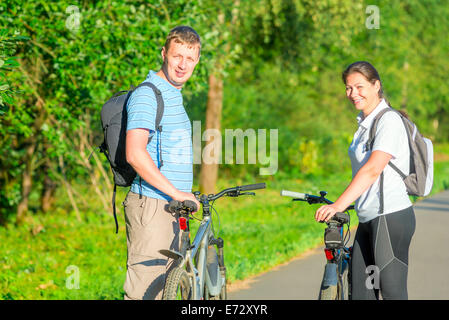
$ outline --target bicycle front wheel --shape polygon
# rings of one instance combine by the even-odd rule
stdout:
[[[319,300],[337,300],[338,292],[337,286],[336,285],[333,285],[329,286],[322,286],[320,290]]]
[[[166,280],[165,287],[162,300],[193,300],[193,288],[192,284],[193,282],[191,278],[188,274],[185,269],[177,267],[171,270],[168,275]]]
[[[319,300],[338,300],[338,272],[336,263],[327,263],[325,267],[323,278],[320,288],[319,296]]]
[[[342,261],[342,265],[340,273],[340,280],[338,286],[338,293],[341,300],[349,300],[351,299],[350,294],[350,285],[351,281],[350,277],[351,277],[349,261],[345,259],[345,260]]]
[[[218,256],[215,247],[209,246],[207,253],[207,267],[206,280],[204,288],[204,296],[206,300],[227,300],[226,281],[226,268],[224,267],[223,254],[223,248],[219,249],[219,254]]]

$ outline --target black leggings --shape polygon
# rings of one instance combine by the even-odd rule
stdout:
[[[408,299],[407,285],[408,263],[409,246],[415,230],[415,215],[412,207],[396,212],[380,216],[372,220],[365,223],[359,223],[356,234],[353,247],[352,264],[352,299],[359,300],[370,300],[379,299],[379,289],[383,299]]]

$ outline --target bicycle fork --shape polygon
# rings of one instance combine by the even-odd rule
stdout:
[[[216,239],[212,238],[209,241],[209,245],[207,249],[207,263],[206,282],[209,292],[210,296],[219,296],[223,286],[226,278],[226,268],[224,267],[223,246],[223,241],[220,237]],[[218,249],[218,254],[215,248],[215,244]]]
[[[342,290],[338,292],[340,299],[344,299],[345,291],[347,294],[349,299],[351,299],[351,267],[350,262],[352,250],[352,247],[348,248],[334,249],[325,249],[325,253],[327,261],[325,268],[322,284],[323,287],[338,286]],[[347,284],[343,283],[346,270],[347,270]]]

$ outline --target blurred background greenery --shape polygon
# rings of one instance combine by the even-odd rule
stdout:
[[[103,141],[99,114],[102,105],[112,94],[144,80],[149,70],[158,70],[161,63],[160,50],[170,29],[179,24],[191,25],[200,35],[203,43],[201,61],[183,91],[185,107],[192,121],[199,120],[207,127],[207,112],[215,108],[219,115],[213,126],[224,133],[224,129],[279,129],[278,171],[272,176],[259,176],[259,164],[220,164],[211,183],[206,186],[201,173],[211,176],[207,168],[195,164],[195,188],[209,192],[237,184],[267,182],[267,190],[258,192],[259,199],[224,200],[220,217],[228,254],[231,281],[244,278],[282,262],[320,243],[323,229],[310,219],[311,208],[296,206],[277,196],[282,188],[315,193],[325,188],[333,199],[345,188],[351,176],[347,149],[356,128],[356,112],[346,98],[340,74],[348,64],[358,60],[368,60],[379,70],[386,94],[393,107],[406,111],[417,124],[421,132],[436,143],[436,177],[435,192],[449,187],[449,87],[447,83],[449,42],[449,5],[437,0],[386,1],[302,0],[213,1],[209,0],[145,1],[5,1],[0,6],[0,228],[1,252],[0,293],[4,299],[120,299],[126,266],[126,246],[123,216],[119,216],[120,234],[114,235],[111,211],[112,179],[105,158],[97,152],[88,160],[89,154]],[[75,264],[82,269],[82,290],[67,290],[65,268]],[[236,244],[245,241],[254,251],[248,252]],[[220,101],[210,101],[211,91],[219,92]],[[126,190],[120,190],[117,203],[124,198]]]

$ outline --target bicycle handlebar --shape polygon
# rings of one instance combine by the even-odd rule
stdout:
[[[332,204],[333,202],[325,198],[326,193],[328,192],[322,191],[320,193],[321,195],[319,196],[302,193],[295,192],[286,190],[282,190],[281,192],[281,196],[286,196],[294,198],[293,201],[306,201],[310,204],[315,204],[319,203]]]
[[[266,185],[265,183],[259,183],[257,184],[246,185],[242,186],[236,188],[238,188],[242,191],[254,190],[263,189],[267,186]]]
[[[326,204],[333,204],[333,202],[325,198],[325,195],[328,193],[324,191],[320,191],[320,196],[313,195],[302,193],[295,192],[287,190],[282,190],[281,192],[281,196],[286,196],[294,198],[293,201],[305,201],[311,204],[325,203]],[[351,205],[347,207],[345,211],[354,209],[354,205]]]
[[[254,193],[241,193],[241,191],[245,191],[263,189],[266,187],[266,183],[257,183],[259,184],[254,184],[234,187],[225,189],[216,194],[204,195],[200,196],[200,192],[194,192],[194,194],[198,200],[200,202],[204,204],[209,201],[213,201],[223,196],[227,196],[236,197],[242,195],[254,195]],[[175,200],[171,200],[168,206],[168,210],[173,213],[180,210],[182,211],[191,212],[197,211],[197,207],[195,203],[191,200],[179,201]]]
[[[223,190],[216,194],[210,194],[206,197],[208,201],[212,201],[226,195],[227,196],[236,197],[242,195],[249,194],[247,193],[240,193],[241,191],[245,191],[263,189],[266,187],[266,183],[261,183],[257,184],[254,184],[241,186],[237,186],[232,188],[228,188]],[[202,197],[197,197],[200,202],[204,201],[200,198]]]
[[[190,200],[181,201],[175,200],[171,200],[169,203],[168,207],[168,211],[172,213],[174,213],[179,210],[184,210],[190,212],[192,212],[197,211],[197,207],[196,203]]]
[[[281,196],[286,196],[302,200],[307,200],[307,194],[296,192],[286,190],[282,190],[281,192]]]

